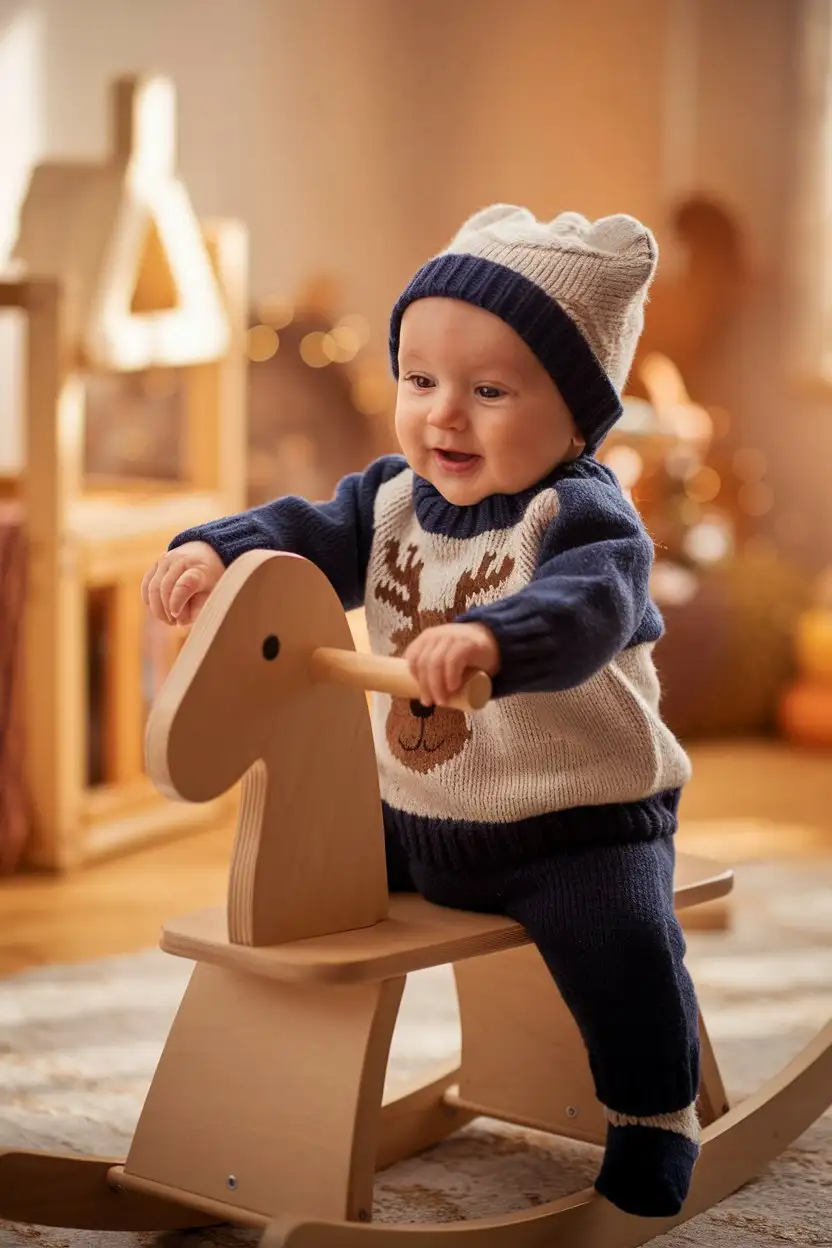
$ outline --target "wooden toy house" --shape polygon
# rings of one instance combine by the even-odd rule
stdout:
[[[24,861],[47,869],[65,869],[150,838],[214,821],[228,809],[228,802],[173,810],[155,793],[144,772],[144,726],[147,709],[179,643],[174,629],[152,629],[140,597],[140,578],[176,531],[244,506],[246,376],[244,350],[247,317],[247,236],[237,221],[199,222],[175,169],[175,97],[170,81],[156,77],[119,79],[113,86],[113,144],[104,163],[45,163],[34,170],[21,213],[14,278],[0,282],[0,307],[21,309],[27,322],[25,382],[25,464],[20,479],[7,483],[3,527],[22,531],[26,563],[19,645],[9,642],[16,623],[5,612],[0,639],[20,680],[13,707],[23,732],[13,732],[11,711],[0,744],[22,740],[20,775],[13,759],[0,757],[0,773],[20,798],[15,812],[0,810],[19,841],[25,823]],[[162,373],[176,378],[181,430],[179,470],[174,480],[92,476],[84,470],[85,408],[91,388],[105,378],[131,378]]]

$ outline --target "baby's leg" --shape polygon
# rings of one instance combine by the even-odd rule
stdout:
[[[536,943],[583,1035],[598,1096],[608,1117],[607,1147],[595,1186],[613,1205],[642,1216],[662,1216],[677,1213],[686,1196],[698,1150],[699,1129],[695,1109],[699,1075],[698,1011],[693,986],[683,962],[685,942],[674,912],[672,895],[673,841],[662,841],[565,851],[512,874],[506,911],[525,926]]]

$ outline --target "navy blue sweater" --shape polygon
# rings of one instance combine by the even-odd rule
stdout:
[[[533,579],[516,593],[466,612],[460,619],[480,621],[492,630],[499,645],[501,665],[493,686],[495,697],[529,691],[557,691],[580,685],[627,647],[660,639],[663,629],[662,617],[648,594],[654,547],[636,511],[625,498],[613,473],[592,457],[585,456],[560,466],[530,489],[518,495],[494,495],[468,508],[451,505],[425,478],[413,477],[413,504],[423,531],[469,539],[488,530],[512,527],[541,489],[555,488],[560,507],[541,544],[538,567]],[[404,457],[390,454],[373,462],[365,471],[342,478],[331,501],[314,503],[293,495],[180,533],[170,544],[170,550],[190,540],[208,543],[227,565],[244,552],[255,549],[284,550],[307,557],[326,574],[347,611],[364,605],[367,569],[374,533],[374,505],[380,485],[408,469]]]

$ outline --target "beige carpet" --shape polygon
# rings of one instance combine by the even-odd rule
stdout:
[[[77,967],[52,967],[0,983],[0,1147],[23,1146],[118,1155],[124,1153],[164,1038],[191,968],[188,964],[153,951]],[[832,1013],[832,859],[814,863],[746,864],[738,870],[735,927],[730,933],[690,933],[688,959],[729,1089],[737,1100],[791,1057]],[[592,1181],[600,1155],[596,1149],[481,1120],[427,1154],[389,1169],[376,1178],[375,1219],[421,1221],[466,1219],[529,1206],[581,1188]],[[653,1242],[667,1248],[739,1248],[782,1248],[783,1244],[832,1246],[832,1115],[826,1115],[762,1175],[718,1207]],[[393,1044],[392,1082],[453,1053],[459,1040],[452,984],[444,969],[411,977]],[[161,1241],[152,1235],[113,1235],[0,1225],[1,1248],[146,1248]],[[250,1233],[221,1229],[164,1237],[165,1248],[224,1248],[253,1242]]]

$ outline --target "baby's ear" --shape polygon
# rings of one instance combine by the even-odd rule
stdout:
[[[586,450],[586,441],[577,431],[572,434],[570,441],[570,449],[567,460],[575,460]]]

